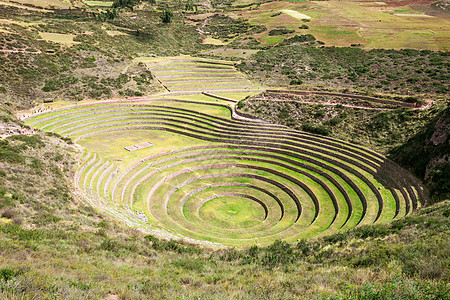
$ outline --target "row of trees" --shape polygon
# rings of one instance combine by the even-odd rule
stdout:
[[[156,4],[156,0],[115,0],[113,3],[112,7],[115,8],[128,8],[132,10],[135,8],[133,7],[143,2],[148,2],[152,4]]]
[[[113,20],[118,17],[118,14],[119,10],[115,9],[108,9],[104,11],[102,11],[99,13],[93,13],[93,17],[100,19],[101,21],[112,20]],[[161,17],[162,22],[165,23],[171,23],[174,15],[172,11],[168,10],[164,10],[166,11],[163,11],[163,15]]]
[[[99,12],[92,12],[93,16],[98,18],[103,21],[112,20],[118,17],[120,9],[127,9],[134,10],[135,6],[141,4],[139,3],[146,2],[152,4],[156,4],[156,0],[114,0],[113,4],[111,9],[107,9]],[[171,10],[164,10],[160,20],[164,23],[171,23],[173,19],[174,15]],[[193,11],[198,12],[198,5],[193,2],[193,0],[187,0],[185,4],[185,11]]]

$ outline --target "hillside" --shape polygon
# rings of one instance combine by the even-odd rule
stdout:
[[[450,167],[450,116],[448,91],[450,18],[446,1],[312,1],[218,0],[206,1],[136,0],[98,1],[76,0],[0,0],[0,226],[0,299],[449,299]]]

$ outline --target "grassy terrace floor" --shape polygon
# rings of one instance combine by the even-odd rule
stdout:
[[[224,101],[192,95],[183,100],[150,98],[131,101],[110,101],[106,103],[89,103],[55,109],[27,119],[29,126],[69,137],[85,149],[80,155],[80,163],[75,182],[93,204],[131,225],[153,230],[163,237],[187,238],[192,241],[201,241],[230,246],[267,245],[278,239],[290,241],[341,232],[362,224],[384,223],[409,214],[426,201],[422,186],[407,172],[373,151],[332,139],[292,130],[285,127],[242,118],[237,119]],[[145,142],[152,142],[152,146],[130,152],[124,148]]]
[[[165,88],[173,94],[195,94],[203,92],[225,93],[230,92],[250,92],[261,91],[262,87],[253,84],[243,76],[244,75],[236,70],[231,62],[216,60],[210,60],[185,56],[177,57],[157,58],[139,58],[138,61],[145,63],[154,76],[158,79]]]

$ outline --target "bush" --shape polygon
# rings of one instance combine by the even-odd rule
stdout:
[[[180,268],[184,270],[192,271],[201,272],[204,268],[205,263],[202,261],[198,259],[195,259],[189,258],[187,259],[179,259],[173,262],[173,265]]]
[[[316,39],[313,35],[309,34],[304,34],[306,35],[295,35],[295,36],[284,40],[279,43],[278,46],[284,46],[293,44],[297,43],[312,42],[316,40]]]
[[[110,251],[117,251],[119,248],[119,243],[110,238],[105,238],[101,244],[100,244],[99,248],[103,250]]]
[[[360,287],[356,287],[352,286],[351,289],[348,289],[341,299],[358,300],[389,300],[416,299],[446,299],[448,294],[448,288],[445,283],[433,282],[418,282],[405,278],[401,275],[397,275],[384,282],[378,283],[367,283]]]
[[[299,79],[295,79],[291,80],[289,84],[292,85],[299,85],[303,84],[303,81]]]
[[[273,36],[289,34],[295,32],[295,30],[281,29],[272,29],[274,30],[270,30],[268,34],[269,36]]]
[[[56,78],[51,78],[46,80],[43,89],[42,87],[42,91],[47,92],[56,91],[60,89],[69,87],[69,86],[78,82],[78,78],[72,75],[67,74],[63,74]]]
[[[173,16],[173,12],[171,11],[166,11],[166,9],[163,13],[163,16],[161,18],[162,22],[167,24],[172,22]]]
[[[242,109],[245,105],[245,100],[240,100],[237,104],[237,109]]]
[[[132,10],[134,6],[139,4],[142,1],[140,0],[115,0],[113,3],[112,7],[115,8],[128,8]]]
[[[7,209],[2,212],[1,217],[9,219],[13,219],[16,215],[16,212],[14,210],[10,209]]]
[[[335,126],[342,122],[342,119],[341,119],[337,117],[330,119],[325,122],[326,125]]]
[[[307,123],[308,124],[303,124],[301,128],[304,131],[316,134],[327,136],[329,133],[329,131],[327,127],[323,125],[318,125]]]
[[[372,129],[382,130],[386,130],[390,128],[390,119],[389,115],[385,112],[382,112],[373,117],[373,118],[370,124],[369,122],[369,127]]]
[[[341,241],[345,241],[347,238],[347,234],[342,233],[338,233],[336,234],[324,237],[324,242],[330,244],[334,244]]]
[[[263,264],[269,267],[273,267],[279,265],[285,265],[293,262],[297,259],[297,255],[292,247],[288,243],[284,241],[276,240],[273,244],[267,247],[264,255],[262,259]]]
[[[1,279],[6,282],[10,280],[16,276],[17,276],[18,272],[15,271],[11,269],[6,268],[2,268],[1,270],[0,268],[0,279]]]
[[[389,234],[389,231],[387,227],[383,225],[363,225],[365,226],[358,227],[353,230],[352,233],[355,237],[364,239],[370,237],[381,237],[385,236]]]
[[[40,240],[44,237],[45,233],[45,232],[39,230],[33,229],[29,230],[21,227],[20,224],[13,223],[9,223],[0,226],[0,231],[12,237],[16,238],[20,240],[29,241],[35,241]]]
[[[26,147],[35,148],[41,148],[45,146],[45,144],[42,140],[40,136],[36,135],[26,136],[28,135],[15,135],[10,137],[11,140],[15,140],[23,142]]]
[[[5,151],[0,150],[0,160],[5,162],[12,163],[21,163],[19,164],[25,163],[25,157],[16,152],[9,150],[3,150]]]

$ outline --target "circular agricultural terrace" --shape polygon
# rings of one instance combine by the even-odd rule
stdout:
[[[132,215],[147,227],[176,236],[233,246],[266,245],[278,239],[290,242],[325,234],[331,234],[364,224],[385,223],[409,214],[425,200],[423,187],[404,169],[373,151],[334,139],[293,130],[277,125],[233,117],[230,108],[222,104],[180,100],[155,99],[143,101],[88,104],[55,110],[29,118],[26,122],[32,127],[70,137],[86,149],[80,157],[81,163],[76,175],[75,182],[93,202],[107,211],[112,207],[121,207],[123,219]]]

